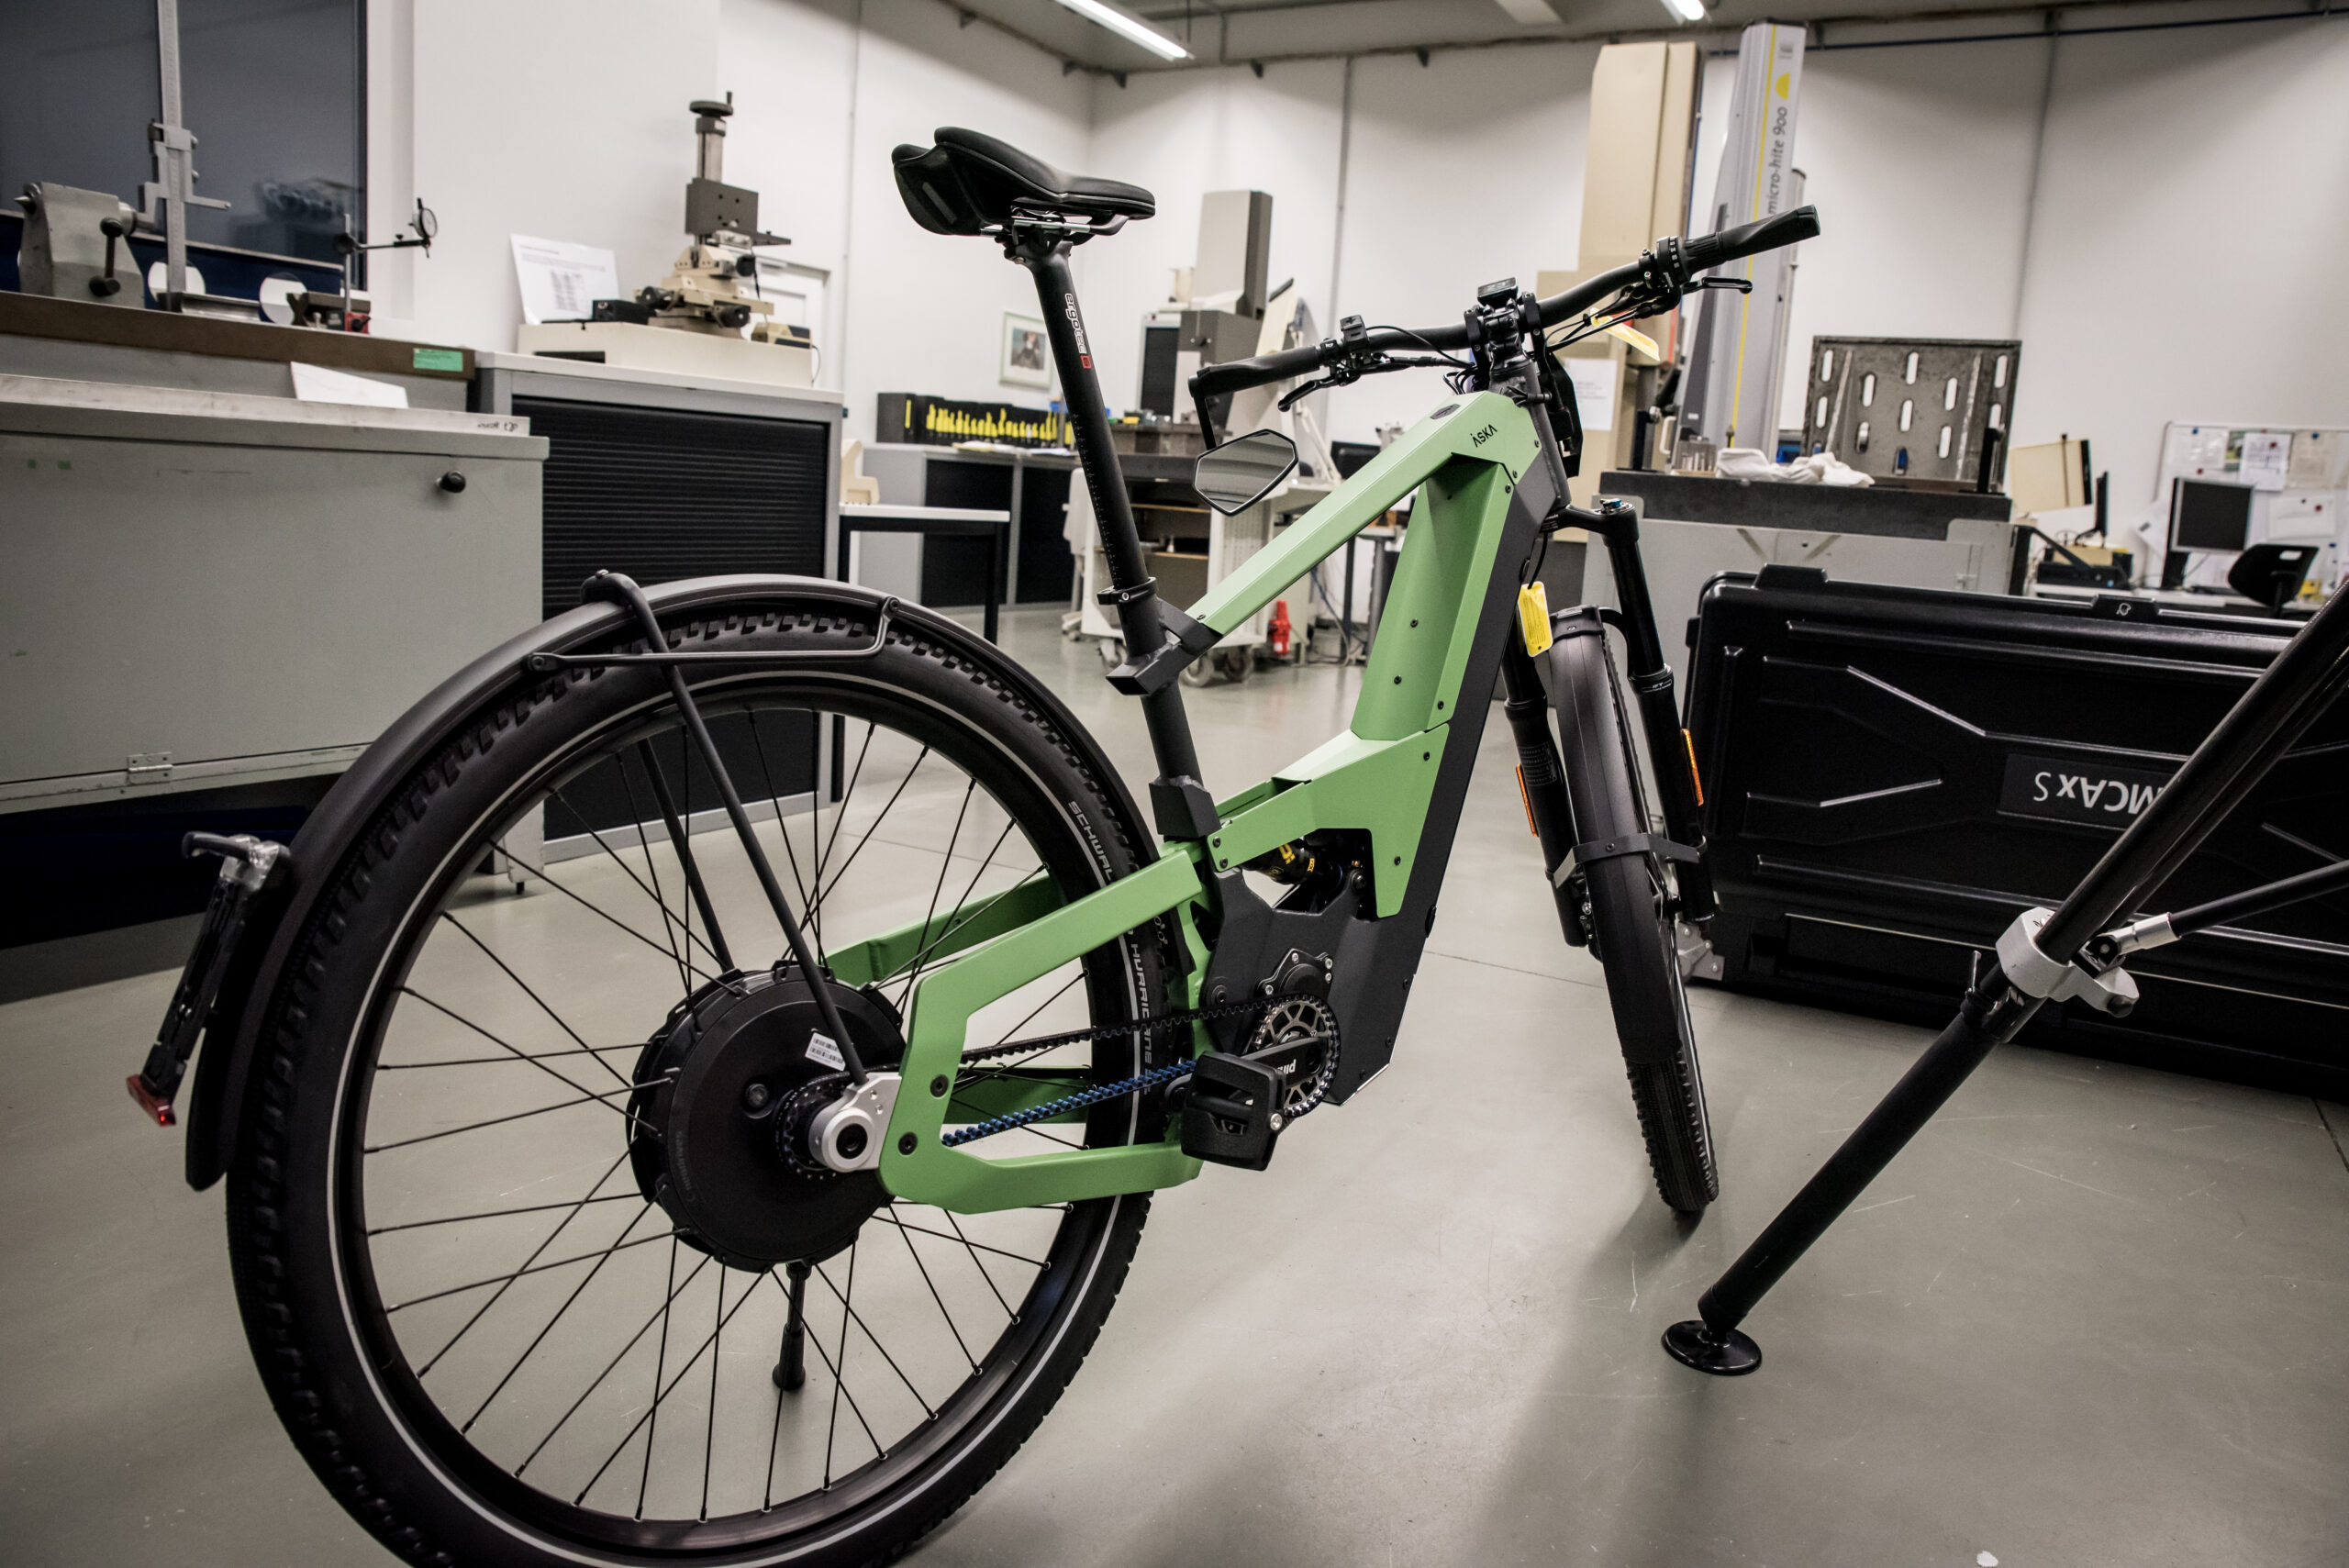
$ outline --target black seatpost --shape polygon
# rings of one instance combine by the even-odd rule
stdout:
[[[1082,472],[1095,512],[1112,585],[1101,600],[1116,609],[1130,660],[1144,660],[1165,642],[1165,628],[1122,478],[1069,266],[1070,242],[1057,228],[1017,236],[1006,250],[1034,275],[1050,342],[1067,402]],[[1199,763],[1177,684],[1140,695],[1160,776],[1150,786],[1153,814],[1159,830],[1171,839],[1202,839],[1219,824],[1216,810],[1201,781]]]

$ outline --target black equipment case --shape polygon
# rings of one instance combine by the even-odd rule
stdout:
[[[1720,908],[1709,935],[1716,960],[1698,972],[1733,988],[1942,1024],[2001,932],[2023,908],[2058,904],[2298,628],[2281,621],[2186,611],[2118,595],[2086,604],[1831,582],[1817,569],[1776,567],[1715,578],[1701,598],[1687,703]],[[2132,958],[2143,999],[2125,1021],[2073,1004],[2044,1009],[2023,1039],[2083,1053],[2339,1098],[2349,1097],[2349,896],[2336,894]],[[2171,911],[2349,856],[2349,701],[2323,717],[2141,913]]]

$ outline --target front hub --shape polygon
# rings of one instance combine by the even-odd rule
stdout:
[[[890,1200],[873,1171],[836,1173],[798,1154],[794,1142],[811,1106],[831,1100],[848,1084],[836,1046],[825,1039],[814,994],[795,966],[775,972],[728,977],[705,985],[673,1013],[640,1057],[635,1080],[649,1086],[631,1098],[631,1162],[640,1190],[670,1215],[683,1240],[734,1267],[758,1272],[793,1260],[820,1261],[848,1247],[867,1218]],[[904,1045],[897,1016],[878,994],[824,979],[863,1064],[872,1072],[892,1069],[902,1060]]]

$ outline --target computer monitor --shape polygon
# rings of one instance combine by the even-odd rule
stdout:
[[[2237,553],[2248,547],[2255,489],[2245,484],[2174,478],[2162,584],[2165,587],[2181,587],[2190,553]]]

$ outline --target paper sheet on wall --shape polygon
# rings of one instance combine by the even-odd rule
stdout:
[[[2171,426],[2171,450],[2167,465],[2170,472],[2190,478],[2214,478],[2228,472],[2228,431],[2224,427],[2181,425]]]
[[[525,323],[590,319],[595,299],[618,297],[620,293],[614,254],[609,250],[512,235],[511,240]]]
[[[2243,431],[2238,464],[2239,481],[2263,491],[2277,492],[2285,489],[2291,438],[2289,433],[2253,429]]]
[[[2349,452],[2349,442],[2343,441],[2339,432],[2321,430],[2303,430],[2293,434],[2286,484],[2287,490],[2338,490],[2349,482],[2349,473],[2343,473],[2343,457]]]
[[[1586,431],[1611,431],[1617,396],[1618,361],[1612,358],[1561,358],[1558,361],[1565,367],[1573,384],[1581,421]]]

